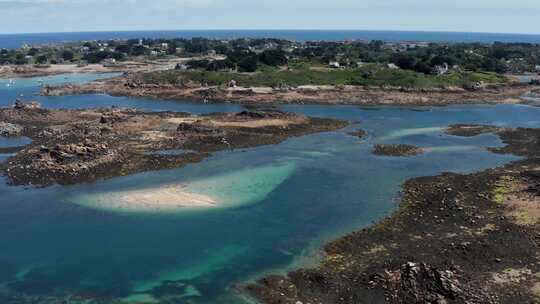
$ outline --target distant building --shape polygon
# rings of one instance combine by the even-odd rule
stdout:
[[[185,64],[180,64],[180,63],[176,65],[175,69],[178,70],[188,70],[189,67]]]
[[[399,68],[396,64],[392,63],[390,63],[386,66],[390,69],[399,69]]]
[[[339,62],[335,61],[333,61],[329,63],[329,67],[332,68],[339,68],[341,67]]]
[[[439,65],[434,67],[434,72],[438,75],[443,75],[449,72],[449,67],[447,63],[442,64],[444,65]]]
[[[540,65],[536,65],[535,68],[536,72],[539,72],[540,74]]]

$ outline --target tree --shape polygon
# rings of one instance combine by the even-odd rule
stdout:
[[[134,47],[133,47],[131,51],[131,55],[136,56],[140,56],[145,54],[147,50],[146,49],[145,47],[138,45]]]
[[[176,55],[177,51],[177,44],[173,41],[172,41],[168,43],[167,54],[170,55]]]
[[[394,55],[393,61],[397,66],[403,69],[414,70],[415,65],[416,63],[416,59],[412,56],[408,54],[400,53],[395,56]]]
[[[431,66],[424,61],[418,61],[415,65],[414,70],[417,72],[426,74],[430,74],[432,71],[432,70]]]
[[[44,64],[47,63],[48,59],[46,55],[41,55],[36,58],[36,63],[40,64]]]
[[[266,50],[260,54],[259,58],[262,63],[272,66],[281,66],[287,64],[288,60],[286,54],[283,50],[279,50],[277,49],[275,50]]]
[[[74,53],[72,51],[68,50],[64,50],[61,55],[62,59],[65,61],[70,61],[74,59]]]
[[[258,61],[256,56],[248,56],[241,60],[238,64],[239,70],[242,72],[255,72],[257,68],[257,63]]]
[[[23,53],[17,53],[15,57],[15,64],[20,65],[27,64],[28,62],[28,61]]]
[[[31,48],[28,52],[27,54],[30,56],[34,56],[38,54],[39,52],[39,50],[35,48]]]
[[[131,48],[130,45],[126,44],[121,44],[119,45],[114,49],[118,52],[122,53],[126,53],[126,54],[130,53]]]

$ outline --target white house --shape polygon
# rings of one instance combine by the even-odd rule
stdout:
[[[441,75],[445,74],[449,71],[449,67],[447,63],[442,64],[444,65],[439,65],[434,67],[434,72],[439,75]]]
[[[390,69],[399,69],[399,68],[396,64],[392,63],[390,63],[386,66]]]
[[[329,63],[329,67],[334,68],[340,68],[340,63],[336,61],[333,61]]]
[[[536,65],[535,68],[536,72],[539,72],[540,74],[540,65]]]

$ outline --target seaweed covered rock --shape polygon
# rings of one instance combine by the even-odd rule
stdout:
[[[378,144],[374,146],[373,154],[377,155],[390,156],[412,156],[420,154],[424,151],[420,148],[413,145],[402,144],[390,145]]]
[[[219,129],[210,126],[206,126],[192,123],[180,123],[177,128],[177,132],[189,133],[200,134],[207,134],[220,133]]]
[[[390,303],[447,303],[448,300],[455,300],[463,293],[456,275],[453,271],[441,271],[422,263],[414,263],[410,262],[393,271],[387,271],[382,275],[379,276],[378,281],[386,291],[387,297]]]
[[[280,110],[274,109],[262,109],[258,110],[248,110],[240,112],[236,114],[236,117],[242,117],[255,119],[274,118],[280,118],[285,117],[288,115],[286,113]]]

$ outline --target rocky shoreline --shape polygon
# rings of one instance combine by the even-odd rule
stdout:
[[[16,154],[0,165],[0,172],[7,177],[8,183],[15,185],[47,186],[54,184],[71,184],[87,182],[146,171],[180,167],[186,164],[200,161],[214,152],[224,150],[245,148],[279,143],[291,137],[320,132],[337,130],[346,126],[348,122],[329,119],[312,118],[271,109],[254,110],[235,113],[219,113],[197,116],[186,113],[168,112],[150,113],[137,111],[132,109],[58,110],[41,109],[38,104],[26,104],[18,101],[12,108],[0,108],[0,120],[20,126],[22,130],[19,135],[31,138],[33,143],[15,150]],[[181,149],[189,152],[178,154],[159,153],[160,150]]]
[[[521,97],[532,92],[540,90],[540,87],[516,83],[488,85],[473,89],[468,89],[455,87],[443,88],[429,88],[379,87],[349,86],[319,86],[313,85],[307,86],[279,88],[265,87],[252,87],[248,88],[240,87],[206,86],[195,84],[146,84],[138,78],[138,74],[129,74],[116,78],[79,85],[47,86],[42,89],[42,95],[51,96],[104,93],[115,96],[123,96],[153,98],[172,100],[186,100],[198,102],[229,102],[243,104],[303,103],[338,104],[380,105],[438,105],[461,104],[496,103],[526,103]]]
[[[537,303],[540,299],[540,259],[538,252],[540,235],[540,129],[508,129],[485,126],[457,125],[449,128],[447,133],[459,136],[472,136],[491,131],[500,136],[506,147],[489,149],[496,153],[512,153],[525,158],[505,166],[465,175],[446,173],[436,176],[411,179],[404,184],[400,208],[393,215],[374,226],[348,235],[326,245],[324,249],[326,255],[322,262],[312,269],[300,269],[283,276],[278,275],[265,277],[245,287],[248,292],[263,303],[276,304],[325,303]]]

